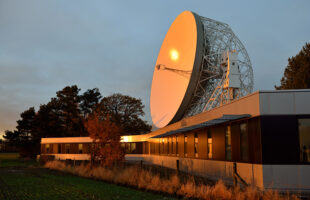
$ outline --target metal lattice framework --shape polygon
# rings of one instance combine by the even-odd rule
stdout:
[[[224,23],[200,16],[201,21],[203,25],[203,59],[200,68],[199,79],[192,97],[192,99],[185,113],[185,117],[191,116],[216,107],[229,102],[229,98],[234,92],[234,99],[236,99],[251,93],[253,89],[253,72],[251,62],[245,48],[241,42],[233,32],[229,26],[230,25]],[[223,85],[225,80],[226,74],[221,65],[221,54],[226,51],[236,51],[238,54],[238,63],[240,75],[241,87],[235,91],[230,88],[224,88]]]

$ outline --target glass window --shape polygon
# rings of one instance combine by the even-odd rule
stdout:
[[[70,144],[65,144],[65,151],[68,155],[70,152]]]
[[[45,145],[46,153],[50,153],[50,144],[47,144]]]
[[[164,142],[163,138],[160,138],[160,154],[164,154]]]
[[[163,137],[162,139],[162,153],[165,154],[165,147],[164,144],[165,146],[165,141]]]
[[[184,156],[187,157],[187,135],[185,135],[184,138]]]
[[[176,155],[178,156],[179,155],[178,150],[178,136],[176,136]]]
[[[242,161],[246,161],[247,162],[249,160],[248,155],[248,138],[247,125],[246,123],[242,123],[241,125],[240,123],[240,149],[241,159]]]
[[[174,137],[172,137],[171,140],[171,154],[174,154]]]
[[[207,132],[207,147],[208,159],[212,159],[212,137],[211,132],[209,129]]]
[[[167,138],[167,152],[168,156],[170,153],[169,142],[170,138]]]
[[[61,154],[61,144],[58,144],[58,149],[57,147],[58,151],[58,154]]]
[[[231,126],[227,126],[226,128],[225,139],[225,153],[226,159],[227,161],[231,161]]]
[[[310,120],[309,118],[307,119],[298,119],[299,138],[300,148],[300,161],[304,163],[309,163],[310,161]]]
[[[195,133],[194,138],[194,150],[195,156],[197,159],[198,155],[198,137],[197,133]]]
[[[125,145],[125,153],[128,154],[130,153],[130,143],[126,142]]]
[[[155,150],[154,152],[154,143],[150,143],[150,150],[151,154],[154,154]]]
[[[79,154],[82,154],[83,152],[83,144],[78,144],[78,150]]]
[[[161,152],[162,148],[161,150],[162,147],[161,142],[161,138],[159,138],[159,154],[161,154],[162,150]]]
[[[130,146],[131,153],[135,153],[136,151],[136,143],[134,142],[135,143],[131,143],[131,148]]]

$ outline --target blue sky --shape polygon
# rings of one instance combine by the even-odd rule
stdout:
[[[306,0],[290,1],[203,1],[158,0],[154,1],[137,0],[125,1],[88,1],[72,0],[34,1],[0,0],[0,135],[7,129],[14,129],[20,113],[32,106],[38,108],[40,104],[47,103],[56,92],[66,86],[76,84],[84,91],[91,88],[98,87],[104,97],[117,92],[140,98],[146,106],[145,110],[146,114],[145,119],[151,121],[149,111],[149,99],[153,68],[162,42],[169,27],[178,14],[185,10],[190,10],[202,16],[228,23],[247,49],[253,65],[255,90],[261,89],[274,90],[274,85],[279,84],[288,58],[297,54],[305,43],[310,41],[310,1]]]

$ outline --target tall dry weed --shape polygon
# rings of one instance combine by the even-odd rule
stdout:
[[[181,180],[177,174],[173,174],[165,177],[166,178],[161,177],[159,173],[153,172],[151,170],[147,170],[137,166],[108,168],[100,167],[92,167],[88,164],[82,164],[78,166],[71,166],[59,161],[50,161],[45,164],[45,167],[50,169],[62,171],[84,177],[92,178],[109,182],[136,187],[140,189],[161,192],[191,198],[213,200],[217,199],[238,200],[288,200],[290,199],[297,200],[298,197],[287,194],[281,196],[277,191],[271,190],[267,190],[263,192],[253,187],[248,187],[241,189],[238,187],[230,188],[226,187],[222,180],[220,180],[213,186],[202,183],[196,183],[194,178],[190,177],[185,180]]]

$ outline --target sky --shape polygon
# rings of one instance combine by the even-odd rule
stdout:
[[[56,92],[69,85],[77,85],[83,91],[97,87],[103,96],[107,96],[117,92],[140,98],[145,105],[145,114],[144,119],[151,123],[149,104],[150,91],[154,66],[163,40],[171,24],[178,15],[185,10],[189,10],[203,16],[227,23],[242,42],[251,58],[254,74],[254,90],[273,90],[275,85],[279,84],[289,57],[295,56],[306,42],[310,42],[310,0],[243,1],[173,0],[157,0],[151,1],[139,0],[121,1],[115,0],[111,1],[55,0],[51,1],[33,0],[0,0],[0,139],[5,130],[14,130],[17,121],[21,112],[33,106],[37,109],[40,105],[48,102],[51,98],[56,96]]]

